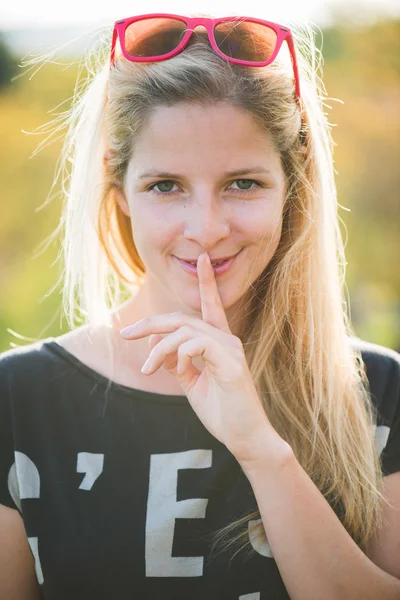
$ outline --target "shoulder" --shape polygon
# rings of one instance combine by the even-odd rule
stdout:
[[[378,408],[383,408],[385,413],[391,412],[395,410],[400,401],[400,354],[396,351],[387,347],[356,338],[349,338],[353,348],[360,351],[369,385],[371,396]]]
[[[400,368],[400,354],[396,351],[387,347],[360,339],[361,338],[351,337],[350,342],[354,347],[360,350],[364,361],[372,367],[374,365],[382,369],[393,368]]]
[[[0,392],[1,396],[32,398],[47,390],[53,390],[63,377],[72,370],[52,349],[54,345],[54,338],[47,338],[26,345],[13,348],[0,353]]]
[[[89,327],[83,326],[72,331],[57,337],[50,337],[22,346],[13,348],[0,353],[0,396],[9,398],[13,404],[23,405],[23,409],[27,410],[27,405],[43,404],[56,398],[66,397],[75,398],[77,394],[91,392],[94,386],[98,387],[99,375],[102,371],[99,361],[99,348],[108,349],[104,335],[103,330],[91,329],[89,338]],[[105,358],[109,358],[104,349]]]
[[[23,370],[33,365],[37,366],[37,364],[43,362],[45,355],[44,349],[43,347],[47,340],[42,340],[23,346],[18,346],[4,351],[0,353],[0,378],[3,379],[19,373]]]
[[[3,378],[7,376],[17,375],[21,374],[24,370],[34,368],[49,362],[52,355],[48,352],[47,345],[53,338],[48,338],[43,340],[42,340],[22,346],[15,347],[0,353],[0,377]]]
[[[87,336],[86,327],[82,327],[57,337],[50,337],[22,346],[15,347],[0,353],[0,379],[17,377],[33,373],[39,374],[60,366],[60,356],[54,350],[55,347],[62,346],[68,349],[74,349],[83,346],[83,341]]]
[[[376,409],[376,419],[375,442],[381,461],[382,472],[384,476],[400,471],[400,354],[394,350],[356,338],[352,338],[353,346],[361,351],[361,355],[369,385],[369,393],[372,403]]]

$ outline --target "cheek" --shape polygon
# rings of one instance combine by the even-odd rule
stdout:
[[[274,217],[268,216],[261,217],[256,221],[254,221],[248,231],[249,235],[249,257],[250,261],[249,278],[253,281],[258,277],[270,262],[278,247],[282,230],[282,218],[279,212]]]
[[[142,209],[135,212],[131,219],[133,236],[138,252],[144,256],[149,256],[156,251],[159,253],[160,249],[168,247],[173,247],[174,240],[179,236],[171,218],[168,218],[159,211]]]
[[[250,218],[243,218],[241,225],[246,236],[257,245],[272,244],[278,243],[280,238],[282,227],[282,215],[280,210],[272,210],[267,212],[254,211]]]

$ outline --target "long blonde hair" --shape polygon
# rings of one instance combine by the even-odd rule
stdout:
[[[328,501],[355,542],[364,550],[382,523],[382,475],[374,438],[376,412],[371,401],[364,365],[346,309],[345,292],[345,255],[340,229],[333,167],[331,129],[325,111],[325,90],[320,76],[321,56],[315,45],[315,31],[310,27],[292,28],[298,54],[302,100],[301,115],[293,96],[293,73],[283,61],[264,68],[249,68],[231,64],[215,54],[207,44],[195,44],[169,61],[141,64],[120,60],[109,70],[109,36],[98,56],[98,66],[76,94],[75,102],[68,116],[69,128],[63,151],[65,204],[59,229],[65,226],[64,241],[65,273],[63,292],[65,314],[72,329],[77,318],[92,324],[109,322],[110,312],[142,282],[146,270],[136,250],[129,218],[119,208],[114,192],[123,186],[136,137],[155,107],[183,102],[203,103],[225,101],[249,112],[262,129],[270,133],[280,154],[286,177],[287,188],[281,239],[273,258],[253,286],[251,324],[242,340],[250,370],[269,420],[280,436],[290,444],[298,461]],[[215,537],[217,545],[237,528],[242,528],[224,547],[251,550],[246,523],[258,518],[258,535],[265,536],[259,514],[258,510],[219,530]],[[110,154],[107,164],[103,161],[106,150]]]

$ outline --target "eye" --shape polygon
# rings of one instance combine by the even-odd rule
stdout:
[[[251,193],[255,191],[259,188],[265,188],[265,185],[255,180],[249,179],[237,179],[231,183],[239,183],[239,187],[244,184],[244,189],[239,188],[233,188],[233,192],[234,191],[240,194],[247,194]],[[146,191],[153,191],[157,194],[167,196],[172,194],[176,192],[176,190],[172,190],[170,186],[174,186],[175,182],[171,180],[163,180],[149,186]],[[170,189],[163,189],[163,186],[165,186]],[[161,188],[158,190],[155,188],[157,187]]]
[[[239,188],[237,191],[240,193],[247,193],[255,191],[257,188],[261,188],[265,187],[264,185],[259,182],[256,181],[251,179],[238,179],[233,182],[234,183],[240,182],[240,186],[243,182],[249,187],[245,187],[244,189]],[[256,187],[252,187],[254,183]]]
[[[162,186],[166,185],[167,186],[172,185],[175,183],[173,181],[169,180],[163,180],[151,185],[147,189],[147,191],[152,191],[154,190],[156,194],[164,195],[168,195],[174,192],[170,190],[158,191],[154,189],[158,186]]]

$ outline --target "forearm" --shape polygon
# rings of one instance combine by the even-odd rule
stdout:
[[[377,600],[400,600],[400,580],[385,572],[368,559],[347,532],[333,510],[283,441],[281,450],[274,442],[273,449],[266,446],[262,457],[251,463],[240,463],[253,489],[269,545],[291,600]]]

